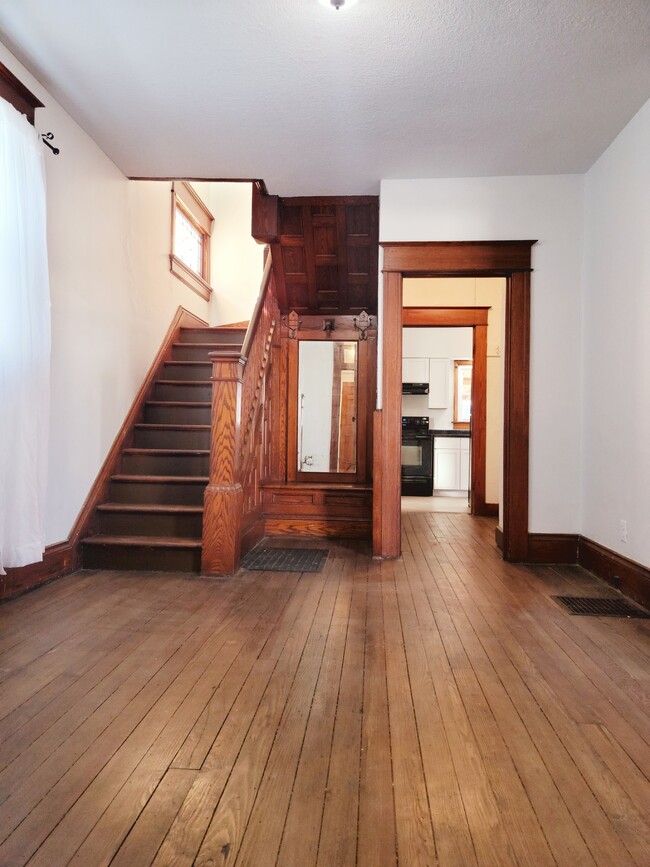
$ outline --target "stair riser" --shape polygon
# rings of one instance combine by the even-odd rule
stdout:
[[[242,348],[240,344],[231,344],[221,343],[208,347],[196,344],[187,343],[187,344],[175,344],[172,351],[172,360],[181,361],[210,361],[208,353],[223,349],[230,351]]]
[[[211,407],[171,406],[157,406],[147,405],[145,409],[145,415],[144,422],[154,424],[175,424],[194,425],[209,424],[211,419]]]
[[[122,473],[141,475],[174,475],[189,476],[194,475],[207,476],[209,472],[209,455],[185,455],[181,456],[171,455],[156,456],[152,455],[123,455],[122,468]]]
[[[198,383],[195,385],[182,384],[174,385],[157,383],[154,390],[153,399],[167,401],[188,401],[192,402],[211,401],[212,388],[210,383]]]
[[[124,482],[112,481],[110,501],[119,503],[152,504],[203,505],[203,497],[205,484],[180,483]]]
[[[120,536],[160,536],[194,538],[201,538],[202,532],[202,514],[189,514],[119,513],[98,511],[93,524],[98,534]]]
[[[176,364],[173,362],[165,362],[160,379],[172,380],[206,382],[210,382],[212,371],[212,365],[200,364]]]
[[[134,436],[134,446],[138,448],[201,449],[210,449],[210,431],[154,430],[136,429]]]
[[[180,330],[179,342],[186,343],[223,343],[242,344],[245,336],[245,329],[222,330],[208,328],[202,329],[186,329],[184,328]]]
[[[83,568],[175,572],[200,572],[201,560],[201,553],[199,549],[158,549],[136,546],[106,546],[86,545],[82,544],[82,558]]]

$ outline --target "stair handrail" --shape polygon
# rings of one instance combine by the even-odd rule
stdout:
[[[202,570],[204,574],[232,574],[238,569],[241,546],[241,532],[244,503],[244,489],[256,448],[250,437],[256,428],[273,339],[279,314],[271,258],[269,254],[266,259],[259,294],[240,351],[222,350],[208,353],[212,364],[212,412],[209,479],[204,498]]]

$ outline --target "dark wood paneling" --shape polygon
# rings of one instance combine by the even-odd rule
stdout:
[[[364,309],[372,313],[376,311],[378,252],[378,199],[374,197],[302,197],[298,198],[280,198],[278,204],[278,237],[274,242],[268,230],[262,237],[272,240],[272,253],[278,286],[278,298],[282,312],[295,308],[299,313],[322,312],[329,315],[339,313],[357,313]],[[259,221],[263,221],[265,213],[261,207]]]
[[[437,326],[456,327],[482,325],[487,325],[489,307],[403,307],[402,326],[417,327],[426,327]]]
[[[578,559],[579,536],[575,534],[554,534],[532,533],[528,535],[528,550],[525,562],[548,564],[575,564]]]
[[[20,113],[24,114],[33,126],[35,117],[35,109],[39,107],[43,107],[43,103],[34,96],[4,64],[0,63],[0,98],[3,98],[16,108]]]
[[[264,520],[265,536],[308,536],[359,539],[370,539],[372,532],[372,522],[370,518],[366,520],[346,518],[337,519],[333,518],[325,519],[305,517],[280,517],[266,516]]]
[[[497,272],[505,274],[530,269],[530,252],[535,240],[519,241],[438,242],[383,242],[384,254],[383,271],[399,271],[405,276],[424,276],[428,274],[435,274],[459,272],[463,274]]]
[[[629,559],[585,537],[580,537],[578,549],[578,563],[585,568],[592,572],[646,607],[650,609],[650,568]]]
[[[16,597],[49,581],[62,576],[76,569],[76,557],[73,545],[68,541],[45,547],[43,561],[18,568],[6,568],[6,575],[0,577],[0,600],[6,600]]]
[[[269,196],[263,192],[259,183],[252,183],[252,220],[251,233],[253,238],[260,243],[269,244],[277,241],[279,232],[278,196]]]

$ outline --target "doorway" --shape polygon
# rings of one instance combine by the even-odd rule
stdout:
[[[528,550],[528,466],[530,303],[531,241],[445,242],[383,243],[382,355],[381,388],[374,420],[375,455],[374,460],[373,549],[374,555],[387,558],[400,556],[401,513],[400,507],[401,371],[395,361],[402,356],[401,316],[404,277],[482,276],[506,278],[504,361],[504,412],[502,521],[497,533],[505,560],[525,561]]]

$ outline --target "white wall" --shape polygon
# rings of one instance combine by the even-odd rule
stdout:
[[[579,532],[580,509],[580,362],[582,211],[583,176],[572,175],[558,176],[407,180],[385,180],[381,182],[380,241],[487,240],[538,239],[533,249],[531,361],[530,493],[529,522],[530,532]]]
[[[5,48],[0,44],[0,59],[46,106],[36,112],[36,130],[54,132],[60,155],[46,154],[48,210],[48,239],[52,311],[52,358],[49,484],[46,511],[46,544],[56,543],[66,538],[179,304],[207,319],[208,305],[180,282],[172,292],[154,282],[140,279],[130,229],[146,214],[149,219],[153,212],[129,192],[129,182],[88,136]]]
[[[587,173],[585,188],[584,345],[583,366],[582,534],[646,566],[650,563],[650,100]],[[627,521],[627,544],[620,539],[620,520]]]
[[[163,304],[181,296],[196,304],[203,310],[202,316],[213,325],[249,320],[258,296],[263,269],[263,246],[257,244],[251,236],[252,189],[250,183],[195,182],[191,184],[215,218],[211,240],[211,283],[213,291],[209,306],[170,271],[171,213],[171,181],[129,181],[128,186],[129,216],[128,238],[129,266],[135,287],[153,287]]]
[[[258,244],[251,236],[252,208],[252,185],[247,182],[193,183],[192,185],[203,199],[214,218],[211,246],[211,283],[213,291],[210,307],[210,323],[215,325],[246,321],[251,317],[259,292],[263,269],[263,245]]]

